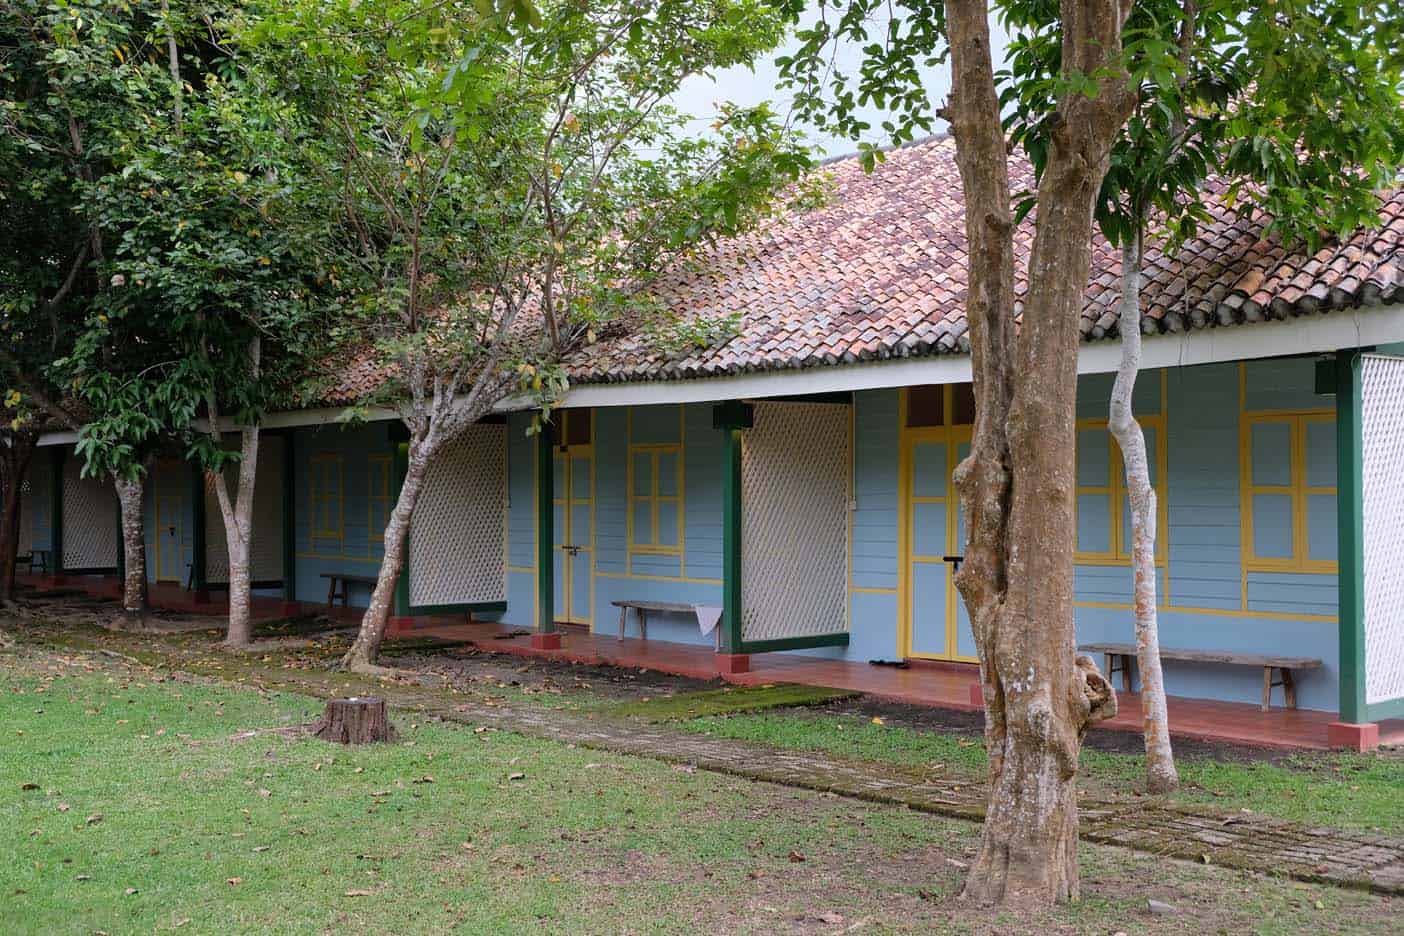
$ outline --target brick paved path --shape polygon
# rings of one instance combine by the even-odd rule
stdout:
[[[903,766],[845,759],[696,734],[664,726],[523,705],[484,705],[440,689],[312,669],[291,669],[240,657],[241,683],[325,697],[331,692],[374,692],[398,707],[453,722],[488,727],[586,747],[691,766],[703,770],[894,805],[977,822],[983,820],[985,791],[982,782],[935,781]],[[1084,795],[1080,801],[1082,839],[1154,854],[1304,880],[1363,888],[1390,894],[1404,894],[1404,840],[1327,828],[1315,828],[1255,814],[1225,812],[1208,807],[1162,805],[1153,800],[1103,802]],[[127,648],[164,667],[230,680],[233,669],[204,649],[197,654],[128,635],[103,634],[101,647],[113,648],[131,639]]]

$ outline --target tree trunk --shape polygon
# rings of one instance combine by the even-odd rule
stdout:
[[[9,442],[0,458],[0,606],[8,605],[13,601],[15,593],[16,567],[19,542],[19,523],[22,486],[37,444],[37,436],[27,432],[9,435]]]
[[[1116,713],[1115,695],[1090,658],[1077,656],[1072,606],[1075,409],[1080,312],[1089,275],[1092,211],[1115,135],[1131,109],[1125,73],[1119,66],[1120,28],[1128,11],[1112,0],[1061,3],[1064,72],[1098,76],[1096,97],[1069,93],[1061,99],[1037,196],[1037,221],[1021,324],[1015,337],[1013,234],[1005,144],[992,68],[987,4],[966,0],[946,0],[953,78],[949,114],[965,196],[969,263],[967,298],[976,414],[971,453],[955,472],[968,526],[966,558],[955,580],[969,611],[980,660],[991,781],[980,850],[964,887],[964,897],[983,903],[1041,906],[1078,897],[1076,775],[1082,738],[1090,724]]]
[[[141,621],[148,609],[148,587],[146,571],[143,514],[144,475],[138,473],[133,481],[114,475],[114,482],[119,499],[122,540],[120,546],[124,556],[123,609],[129,621]]]
[[[252,537],[252,519],[261,429],[257,425],[241,430],[241,450],[235,499],[230,497],[226,478],[223,472],[212,473],[225,532],[228,558],[229,614],[226,645],[235,648],[248,647],[252,637],[251,588],[252,575],[250,561]]]
[[[1122,354],[1110,401],[1109,428],[1122,452],[1132,523],[1132,556],[1134,603],[1134,618],[1140,679],[1148,789],[1155,793],[1169,792],[1179,784],[1170,743],[1167,710],[1158,641],[1157,586],[1154,550],[1157,537],[1157,499],[1150,477],[1144,433],[1133,414],[1133,394],[1141,358],[1140,301],[1142,235],[1140,231],[1122,247],[1122,293],[1119,320]]]
[[[395,594],[404,565],[411,519],[433,451],[424,441],[412,440],[410,444],[407,472],[385,529],[383,557],[376,585],[363,618],[357,638],[342,660],[341,665],[353,671],[374,672],[395,599]]]
[[[388,719],[386,703],[383,699],[371,697],[328,700],[324,712],[312,728],[313,735],[323,740],[343,744],[360,744],[395,740],[396,732]]]

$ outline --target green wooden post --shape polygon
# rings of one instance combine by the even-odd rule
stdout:
[[[114,489],[113,495],[116,502],[116,515],[115,519],[116,537],[116,567],[118,582],[119,594],[125,594],[126,567],[125,562],[125,544],[122,520],[122,505]]]
[[[1361,374],[1362,357],[1357,349],[1337,351],[1335,359],[1335,389],[1337,445],[1339,678],[1339,715],[1342,722],[1356,724],[1366,722],[1364,636],[1364,551],[1363,536]]]
[[[296,517],[295,444],[296,434],[294,430],[288,430],[283,437],[282,464],[282,498],[283,514],[282,537],[282,565],[284,613],[295,612],[294,606],[297,600],[296,575]]]
[[[742,610],[742,430],[753,426],[753,408],[737,400],[716,405],[713,414],[713,426],[722,432],[724,442],[722,472],[723,520],[723,611],[718,652],[732,658],[744,653],[741,622]],[[747,669],[744,660],[737,660],[725,669],[737,672]]]
[[[51,553],[50,574],[56,577],[61,575],[63,570],[63,498],[64,492],[63,469],[66,452],[62,446],[56,446],[50,450],[50,549]],[[119,545],[121,543],[119,526]]]
[[[208,598],[207,566],[206,509],[204,474],[202,466],[197,462],[191,464],[191,485],[193,534],[191,587],[200,601]]]
[[[742,556],[741,429],[724,426],[723,487],[723,614],[720,652],[733,654],[739,652],[742,640],[741,623]]]
[[[411,535],[407,530],[403,565],[397,581],[394,606],[394,614],[398,617],[407,617],[411,615],[410,594],[411,559],[412,549]],[[399,423],[394,423],[391,428],[391,438],[394,442],[392,488],[397,498],[407,476],[409,456],[409,441],[398,441],[395,427],[404,427]]]
[[[537,552],[537,617],[536,624],[537,634],[533,636],[533,645],[546,648],[560,646],[560,636],[556,631],[554,597],[554,454],[548,428],[543,425],[536,438]]]

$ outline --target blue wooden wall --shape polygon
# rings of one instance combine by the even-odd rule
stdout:
[[[594,413],[594,520],[593,627],[600,632],[617,633],[619,610],[610,604],[615,600],[639,599],[721,605],[721,476],[722,438],[711,424],[711,405],[665,406],[599,409]],[[678,446],[682,464],[681,554],[660,554],[638,549],[629,539],[628,465],[633,445]],[[509,421],[508,622],[529,627],[535,618],[535,440],[525,436],[529,416],[514,416]],[[652,614],[649,621],[649,638],[694,643],[711,643],[699,633],[694,615]],[[637,620],[631,612],[627,634],[637,636]]]
[[[326,602],[327,582],[320,574],[334,572],[376,576],[383,553],[382,529],[373,530],[371,493],[373,479],[377,479],[394,450],[389,434],[391,422],[378,422],[350,428],[332,425],[297,430],[294,434],[295,527],[296,599],[305,602]],[[340,536],[315,536],[313,511],[314,465],[325,471],[340,466]],[[362,607],[369,602],[369,586],[351,585],[350,604]]]
[[[1273,652],[1323,658],[1325,668],[1298,678],[1299,703],[1306,708],[1335,709],[1337,676],[1336,576],[1332,570],[1247,569],[1242,541],[1242,447],[1246,422],[1256,416],[1318,411],[1300,454],[1309,485],[1334,486],[1334,437],[1330,422],[1331,398],[1316,396],[1311,358],[1210,365],[1144,373],[1138,383],[1134,408],[1147,427],[1154,479],[1166,505],[1159,574],[1161,643],[1166,647]],[[601,409],[594,416],[595,504],[594,629],[612,634],[617,625],[616,597],[720,604],[721,438],[711,426],[709,405]],[[849,647],[799,652],[861,661],[898,657],[900,614],[899,502],[900,390],[855,393]],[[1130,563],[1112,554],[1112,493],[1079,497],[1080,555],[1096,556],[1075,565],[1079,640],[1133,641]],[[641,555],[629,549],[627,477],[631,444],[680,444],[684,461],[684,548],[681,556]],[[529,626],[534,620],[534,442],[525,437],[526,417],[513,417],[510,442],[509,621]],[[1112,487],[1121,468],[1104,427],[1112,375],[1092,375],[1082,378],[1079,391],[1079,484]],[[1238,667],[1196,666],[1167,662],[1166,679],[1170,694],[1249,701],[1261,698],[1261,672]],[[1308,559],[1334,560],[1333,499],[1317,497],[1310,505]],[[1260,519],[1255,538],[1259,557],[1292,553],[1290,518]],[[1255,477],[1290,477],[1289,447],[1257,446],[1250,465]],[[651,622],[651,638],[704,643],[689,615]],[[1122,506],[1120,542],[1129,545],[1129,510]]]

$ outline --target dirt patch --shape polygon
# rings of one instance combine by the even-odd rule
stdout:
[[[861,716],[865,718],[880,717],[888,726],[902,727],[918,731],[983,737],[984,719],[983,713],[960,711],[886,701],[866,696],[859,699],[837,702],[804,710],[795,710],[797,714]],[[1256,764],[1267,763],[1287,767],[1311,769],[1313,759],[1310,753],[1279,748],[1206,741],[1176,736],[1173,741],[1176,759],[1203,760],[1236,764]],[[1139,755],[1144,753],[1143,739],[1137,733],[1107,729],[1097,729],[1089,733],[1084,743],[1088,748],[1109,753]]]
[[[593,704],[603,701],[640,701],[721,688],[727,685],[720,680],[703,681],[646,669],[625,669],[603,665],[579,664],[483,651],[469,644],[431,648],[398,650],[386,656],[386,662],[400,669],[440,676],[455,688],[465,691],[513,690],[564,704]]]

